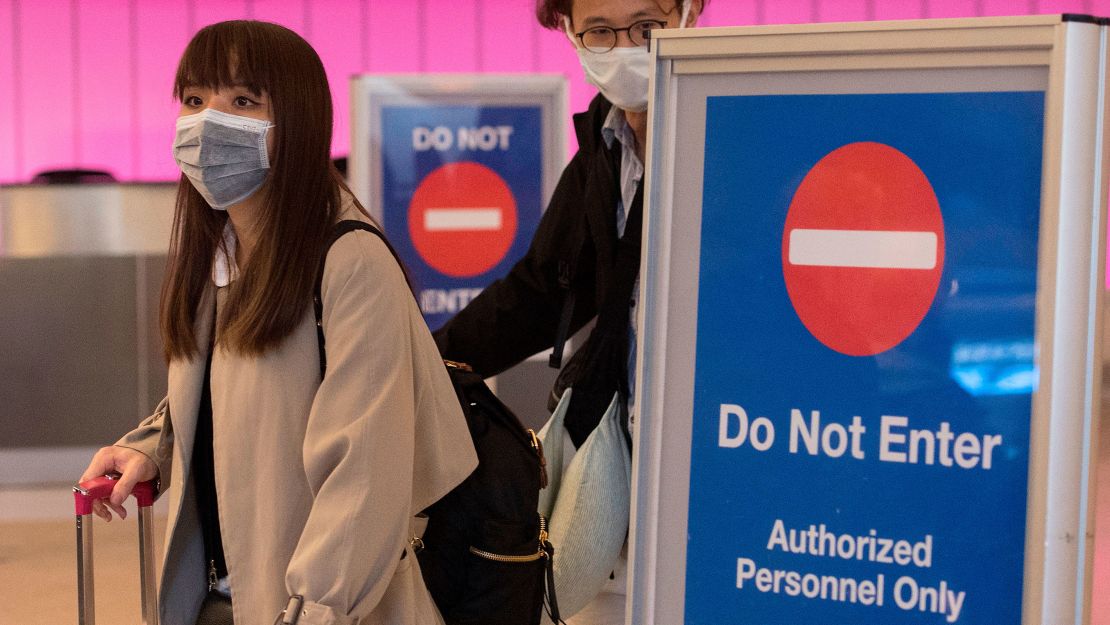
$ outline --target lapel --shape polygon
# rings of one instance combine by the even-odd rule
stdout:
[[[599,138],[595,145],[596,157],[587,177],[586,207],[589,230],[593,233],[598,265],[606,268],[611,267],[615,260],[615,249],[617,240],[616,219],[617,200],[620,196],[619,187],[619,178],[621,151],[620,143],[615,141],[612,148],[606,147],[605,142]]]
[[[173,360],[168,367],[168,387],[169,411],[174,435],[172,483],[171,488],[176,487],[175,496],[170,503],[168,536],[173,536],[185,495],[185,487],[190,471],[199,407],[205,375],[206,364],[215,312],[215,285],[209,285],[201,297],[194,329],[200,351],[190,360]]]

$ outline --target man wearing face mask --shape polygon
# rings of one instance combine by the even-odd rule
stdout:
[[[537,0],[537,16],[542,26],[563,32],[579,56],[587,81],[600,89],[587,111],[573,116],[579,149],[563,173],[526,256],[504,278],[492,284],[434,335],[444,358],[468,363],[485,376],[495,375],[541,350],[552,349],[550,364],[562,370],[548,403],[553,410],[565,388],[574,388],[564,420],[573,445],[579,448],[592,432],[617,393],[629,442],[634,411],[635,313],[640,258],[648,86],[651,63],[647,45],[653,30],[694,26],[707,0]],[[601,625],[623,623],[624,589],[623,558],[606,590],[570,621],[570,625]],[[564,363],[564,341],[593,319],[597,321],[586,342]]]
[[[616,392],[620,395],[625,426],[629,427],[629,404],[634,390],[635,312],[642,218],[644,158],[647,135],[647,95],[651,62],[647,44],[653,30],[694,26],[707,0],[537,0],[536,15],[542,26],[563,32],[579,56],[587,81],[600,90],[586,111],[573,116],[579,149],[563,173],[526,255],[506,277],[492,284],[434,335],[444,358],[470,363],[482,376],[494,376],[539,351],[553,348],[549,364],[562,370],[548,405],[553,408],[564,388],[575,388],[564,422],[574,444],[580,446],[600,420]],[[596,317],[598,321],[584,345],[564,364],[564,340]]]
[[[579,149],[563,173],[526,256],[504,278],[492,284],[434,335],[444,358],[468,363],[485,376],[495,375],[535,353],[552,348],[551,366],[563,369],[549,404],[553,408],[564,387],[574,387],[565,422],[573,444],[580,446],[600,420],[615,393],[619,393],[626,427],[630,399],[634,390],[635,312],[642,218],[644,157],[646,143],[648,80],[651,64],[647,46],[652,30],[693,26],[706,0],[537,0],[537,16],[542,26],[563,32],[579,56],[587,81],[600,89],[587,111],[573,116]],[[595,317],[599,320],[587,341],[564,365],[563,342]]]

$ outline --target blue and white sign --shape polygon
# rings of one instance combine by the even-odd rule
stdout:
[[[504,276],[527,250],[564,160],[565,78],[549,76],[424,76],[365,76],[352,79],[354,134],[350,167],[352,188],[381,223],[407,268],[428,327],[436,330],[494,281]]]
[[[1017,92],[750,96],[715,96],[707,101],[685,588],[686,625],[900,623],[1019,624],[1021,619],[1032,398],[1037,382],[1034,341],[1045,100],[1044,91]]]
[[[438,328],[494,279],[503,276],[526,251],[542,214],[543,186],[541,107],[441,106],[390,106],[382,108],[383,200],[384,227],[410,271],[423,313],[431,328]]]

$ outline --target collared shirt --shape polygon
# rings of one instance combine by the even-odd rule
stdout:
[[[625,225],[627,221],[627,207],[631,205],[644,174],[644,166],[637,154],[636,147],[636,140],[633,130],[626,120],[622,110],[614,106],[610,110],[602,128],[602,135],[607,147],[612,148],[614,140],[618,141],[622,148],[620,179],[621,198],[617,206],[617,229],[618,237],[623,236]]]
[[[623,236],[627,219],[628,208],[632,203],[644,175],[644,166],[636,152],[636,138],[621,109],[614,106],[610,110],[602,128],[602,136],[608,148],[612,148],[614,140],[618,141],[622,148],[620,175],[621,198],[617,202],[616,220],[618,236]],[[629,390],[628,407],[632,422],[635,422],[635,370],[637,351],[637,319],[635,304],[639,297],[638,277],[633,292],[630,309],[628,369],[628,378]]]
[[[224,288],[239,277],[239,269],[235,261],[237,249],[237,237],[232,223],[230,219],[226,222],[223,234],[223,246],[217,246],[214,257],[212,272],[212,279],[217,288]]]

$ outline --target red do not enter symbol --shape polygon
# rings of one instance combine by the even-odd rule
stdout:
[[[408,213],[410,236],[417,253],[432,268],[448,276],[462,278],[477,276],[497,266],[506,256],[516,235],[518,222],[516,201],[507,183],[489,167],[473,162],[447,163],[428,174],[418,186],[411,200]]]
[[[790,300],[803,325],[822,344],[840,353],[855,356],[869,356],[889,350],[908,338],[923,320],[936,297],[944,262],[944,224],[937,197],[924,172],[905,154],[889,145],[873,142],[861,142],[844,145],[823,157],[807,174],[792,198],[785,225],[782,243],[783,274]]]

